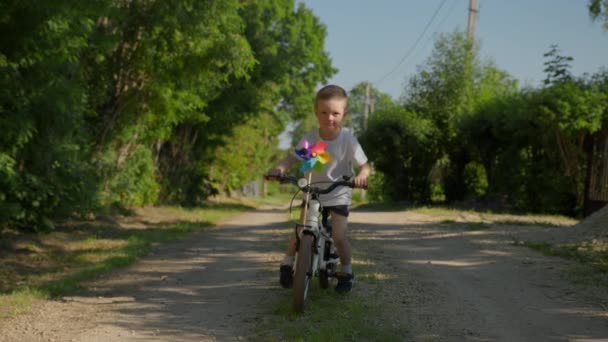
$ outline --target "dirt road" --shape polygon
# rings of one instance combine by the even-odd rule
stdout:
[[[525,239],[529,234],[539,234],[539,228],[486,225],[483,230],[466,229],[471,218],[463,217],[449,224],[432,215],[413,212],[361,212],[352,213],[350,229],[354,248],[374,262],[377,271],[386,275],[385,280],[373,285],[385,288],[388,316],[396,317],[410,327],[410,335],[402,337],[407,341],[608,341],[608,294],[571,285],[562,275],[569,262],[559,258],[549,258],[530,250],[512,245],[513,238]],[[88,289],[80,294],[35,306],[31,313],[0,322],[0,341],[224,341],[255,340],[255,329],[277,300],[278,283],[276,271],[285,239],[285,212],[279,209],[268,208],[242,215],[204,233],[197,234],[182,242],[161,247],[141,262],[88,285]]]

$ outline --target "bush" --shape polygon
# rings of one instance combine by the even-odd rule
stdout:
[[[380,174],[377,181],[381,182],[382,194],[372,195],[385,200],[400,201],[404,200],[422,203],[427,203],[431,200],[430,181],[429,174],[437,158],[436,139],[437,133],[431,122],[420,117],[415,113],[409,112],[403,109],[398,109],[390,112],[378,113],[370,120],[368,128],[363,134],[361,140],[370,159],[374,164],[376,169]]]

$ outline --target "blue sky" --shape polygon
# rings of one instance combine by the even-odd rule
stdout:
[[[408,58],[396,69],[402,59],[412,47],[443,0],[302,0],[327,27],[326,48],[339,72],[329,81],[349,89],[361,81],[371,81],[379,90],[397,98],[402,94],[404,81],[416,72],[417,66],[422,64],[431,52],[435,35],[440,32],[451,32],[457,29],[466,30],[469,0],[446,0],[426,32]],[[573,75],[581,75],[585,72],[596,72],[602,67],[608,68],[608,32],[602,30],[601,22],[592,22],[587,11],[587,0],[478,0],[479,11],[474,35],[481,43],[481,56],[493,59],[496,65],[521,81],[522,85],[538,86],[544,78],[543,55],[551,44],[557,44],[564,55],[574,57],[572,68]]]

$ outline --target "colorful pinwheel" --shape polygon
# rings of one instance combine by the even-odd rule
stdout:
[[[298,148],[295,151],[296,155],[303,161],[299,171],[306,172],[312,169],[316,171],[322,171],[323,165],[331,161],[331,157],[325,150],[327,143],[320,141],[315,144],[311,146],[309,142],[304,138],[300,143]]]

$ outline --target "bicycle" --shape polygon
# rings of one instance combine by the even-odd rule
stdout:
[[[302,206],[303,213],[301,222],[296,224],[295,230],[296,238],[296,257],[293,290],[293,304],[295,312],[302,312],[307,302],[309,290],[314,276],[318,277],[321,288],[325,289],[329,287],[329,279],[335,277],[339,257],[336,252],[331,233],[331,225],[326,215],[319,221],[322,211],[322,204],[318,196],[329,193],[339,186],[354,187],[354,183],[347,180],[332,182],[329,187],[323,189],[315,185],[320,183],[309,183],[307,179],[284,175],[279,176],[265,175],[267,180],[277,180],[283,183],[290,183],[295,185],[305,194]],[[329,182],[319,182],[325,184]]]

